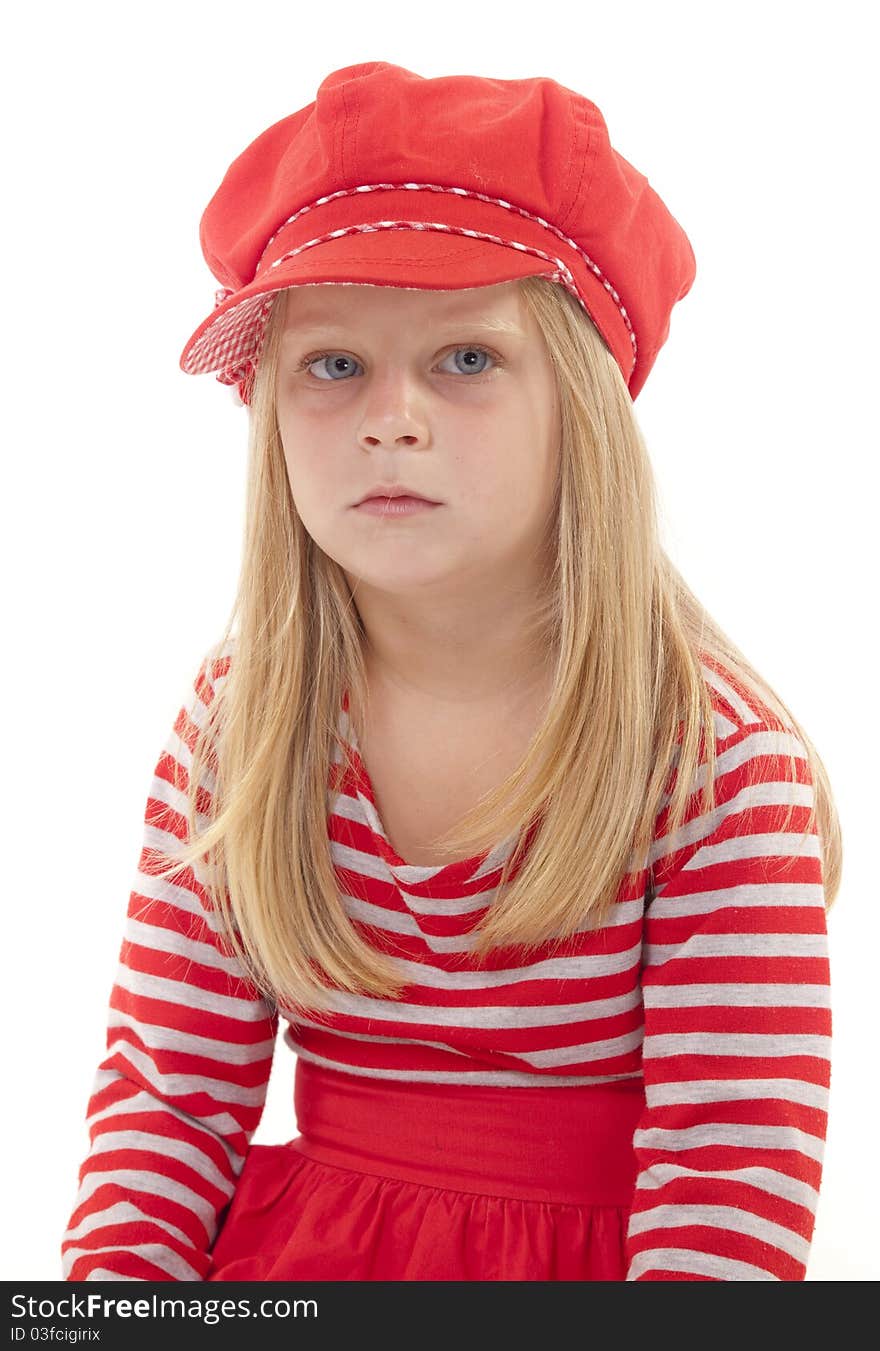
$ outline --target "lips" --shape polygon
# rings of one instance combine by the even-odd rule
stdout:
[[[432,505],[437,505],[438,503],[414,491],[399,487],[394,489],[373,489],[353,505],[359,505],[367,501],[384,501],[389,499],[393,500],[401,498],[426,502]]]
[[[362,514],[379,518],[386,521],[391,521],[429,514],[443,504],[419,497],[404,495],[399,495],[392,497],[369,497],[353,505],[352,509]]]
[[[427,499],[415,494],[397,494],[389,495],[371,495],[361,500],[361,503],[366,502],[401,501],[421,501],[432,504],[430,499]]]

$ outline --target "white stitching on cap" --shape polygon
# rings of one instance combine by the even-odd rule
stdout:
[[[383,229],[396,229],[400,228],[425,231],[437,231],[457,234],[501,244],[541,258],[555,265],[557,272],[564,274],[566,285],[582,304],[573,276],[561,259],[518,241],[507,240],[495,235],[463,227],[452,226],[445,223],[398,220],[374,222],[343,227],[308,241],[284,254],[270,264],[268,271],[307,248],[337,238],[351,234],[376,232]]]
[[[216,379],[228,384],[243,381],[255,366],[263,340],[265,323],[271,304],[267,302],[265,292],[231,308],[205,335],[207,340],[200,360],[215,367],[218,357],[223,365]],[[268,249],[284,228],[308,212],[335,199],[367,192],[400,190],[446,192],[500,206],[539,224],[562,240],[577,252],[612,297],[628,331],[633,351],[633,370],[637,359],[637,340],[628,315],[617,292],[594,262],[575,241],[541,217],[506,201],[472,190],[433,184],[384,183],[355,186],[323,197],[300,208],[277,228],[265,245],[256,266],[255,278]],[[551,279],[562,283],[589,314],[570,271],[561,259],[522,242],[445,223],[399,220],[347,226],[305,242],[270,264],[269,270],[310,247],[346,235],[388,228],[432,230],[483,239],[522,251],[552,263],[555,269]],[[235,292],[225,287],[215,292],[215,309]],[[258,315],[256,324],[252,318],[256,311]],[[268,293],[271,300],[277,292]]]
[[[554,225],[538,215],[505,200],[470,189],[435,184],[406,182],[402,183],[383,183],[359,185],[353,188],[343,189],[318,199],[300,208],[279,226],[267,242],[255,268],[255,275],[266,252],[284,228],[308,212],[338,198],[376,191],[393,191],[402,190],[446,193],[467,198],[471,198],[502,207],[542,226],[575,250],[608,291],[618,308],[630,335],[635,358],[637,354],[636,339],[627,313],[616,290],[595,263],[577,243]],[[500,242],[518,247],[513,241],[500,240]]]

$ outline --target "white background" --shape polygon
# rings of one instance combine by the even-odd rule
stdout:
[[[105,1020],[153,765],[204,653],[226,620],[239,567],[247,414],[212,376],[186,377],[177,366],[185,340],[212,308],[215,283],[198,249],[198,219],[231,160],[264,128],[309,102],[329,71],[364,60],[387,60],[425,75],[549,76],[593,99],[604,113],[614,146],[648,177],[692,239],[698,274],[635,408],[658,476],[666,548],[701,600],[787,702],[816,743],[831,777],[845,836],[844,887],[830,918],[834,1027],[833,1079],[825,1171],[808,1279],[869,1280],[880,1276],[877,1231],[877,866],[868,846],[877,839],[876,734],[877,426],[877,104],[868,3],[543,3],[529,14],[506,3],[442,4],[234,4],[216,1],[140,8],[95,3],[18,5],[4,20],[2,366],[6,397],[2,538],[6,612],[4,829],[5,938],[2,1278],[59,1279],[60,1245],[87,1145],[85,1110],[95,1068],[104,1053]],[[294,1059],[280,1043],[257,1141],[282,1141],[296,1134],[291,1101]]]

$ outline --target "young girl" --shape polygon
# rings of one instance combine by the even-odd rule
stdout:
[[[313,103],[265,130],[231,165],[201,220],[202,249],[223,290],[180,358],[185,372],[216,371],[250,409],[246,546],[234,624],[204,658],[155,770],[109,1015],[108,1041],[88,1106],[90,1146],[61,1250],[68,1280],[803,1280],[820,1186],[828,1104],[831,1023],[826,915],[840,884],[841,834],[825,770],[805,732],[695,599],[659,544],[652,471],[632,407],[696,272],[688,237],[646,180],[612,146],[597,106],[549,79],[424,78],[383,61],[331,73]],[[296,1059],[296,1138],[255,1146],[279,1026]]]

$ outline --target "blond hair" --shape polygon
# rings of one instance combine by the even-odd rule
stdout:
[[[534,638],[552,643],[554,682],[546,712],[519,767],[432,847],[447,855],[471,857],[516,833],[516,845],[504,864],[495,901],[470,935],[474,961],[498,945],[521,944],[529,949],[605,923],[624,875],[647,857],[672,765],[678,766],[666,830],[678,829],[705,750],[704,811],[714,806],[715,740],[712,702],[700,662],[716,660],[743,696],[801,741],[815,786],[807,832],[819,831],[826,909],[838,894],[841,865],[840,825],[822,760],[793,715],[707,614],[660,546],[652,469],[621,371],[592,322],[563,287],[531,277],[518,283],[524,302],[540,327],[556,373],[561,409],[560,467],[552,527],[552,552]],[[338,729],[344,691],[354,720],[368,708],[360,619],[342,568],[311,540],[293,504],[275,408],[276,364],[286,302],[281,292],[269,317],[252,395],[243,562],[235,605],[215,653],[228,649],[235,622],[234,655],[197,738],[188,785],[188,839],[162,877],[196,864],[225,936],[257,987],[278,1006],[311,1014],[326,1007],[325,986],[394,999],[407,984],[392,959],[369,945],[349,919],[334,871],[328,832],[328,771],[336,746],[344,764],[350,749]],[[196,812],[206,770],[212,775],[209,811]],[[537,826],[527,850],[525,833]]]

